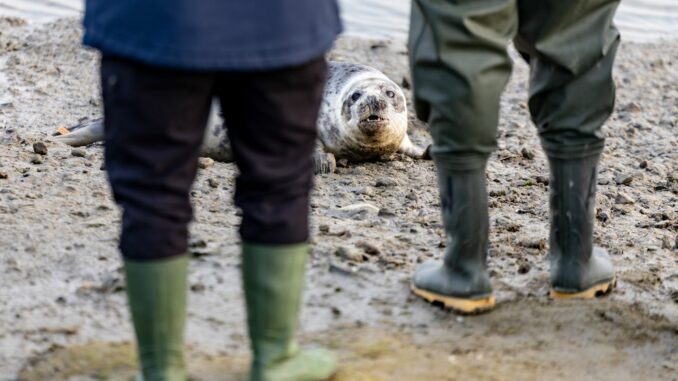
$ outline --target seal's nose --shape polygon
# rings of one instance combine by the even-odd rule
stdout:
[[[387,109],[387,105],[386,101],[375,96],[368,96],[365,100],[360,110],[362,115],[362,119],[375,120],[379,119],[379,115],[383,113]]]

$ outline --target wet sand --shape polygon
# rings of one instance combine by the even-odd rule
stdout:
[[[502,100],[499,147],[487,169],[491,222],[489,264],[499,304],[491,314],[462,318],[414,298],[408,290],[409,276],[418,262],[441,255],[444,243],[433,163],[394,155],[380,162],[342,165],[335,174],[317,176],[312,204],[313,248],[302,320],[304,342],[321,341],[340,352],[343,368],[336,380],[574,380],[677,380],[678,368],[678,42],[659,44],[623,43],[615,73],[618,90],[617,108],[604,130],[609,139],[599,172],[595,242],[609,250],[618,271],[619,287],[611,296],[588,302],[554,302],[547,300],[548,182],[547,165],[526,107],[528,69],[516,56],[515,72]],[[130,380],[134,361],[119,258],[116,245],[120,215],[111,198],[102,165],[102,146],[95,145],[76,150],[49,140],[55,129],[102,116],[97,74],[98,55],[78,45],[81,33],[76,20],[63,20],[42,26],[26,25],[18,19],[0,19],[0,332],[0,380]],[[192,225],[189,321],[186,337],[195,380],[243,380],[247,362],[247,344],[239,269],[237,226],[239,218],[231,200],[236,169],[233,164],[204,162],[192,192],[196,218]],[[379,68],[400,85],[410,84],[404,43],[343,38],[331,53],[333,59],[364,63]],[[431,142],[424,125],[411,119],[410,136],[421,146]],[[33,144],[44,142],[48,155],[35,154]]]

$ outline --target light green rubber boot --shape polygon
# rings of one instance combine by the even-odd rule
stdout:
[[[143,262],[126,260],[124,264],[129,304],[136,334],[138,354],[143,376],[137,378],[145,381],[186,381],[186,376],[183,347],[183,336],[186,312],[187,276],[188,256],[183,255],[177,257]]]
[[[593,225],[598,154],[589,157],[566,159],[548,158],[551,170],[550,199],[551,220],[550,231],[551,289],[550,296],[555,299],[564,299],[575,298],[586,299],[610,292],[616,283],[613,266],[605,249],[593,246]]]
[[[441,196],[443,220],[447,239],[447,247],[442,263],[430,260],[418,267],[413,278],[411,288],[414,293],[432,303],[439,303],[460,313],[471,314],[488,310],[496,306],[487,269],[486,260],[488,245],[488,227],[489,221],[484,167],[465,171],[451,171],[438,164],[438,176]]]
[[[253,360],[248,381],[319,381],[326,380],[336,372],[336,358],[331,352],[321,349],[301,351],[293,337],[297,328],[301,297],[304,281],[305,263],[308,252],[308,244],[282,245],[264,245],[244,243],[242,269],[248,316],[249,331],[253,355]]]

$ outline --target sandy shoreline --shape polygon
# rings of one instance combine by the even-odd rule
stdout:
[[[608,139],[600,171],[595,241],[610,251],[619,274],[619,289],[610,297],[587,303],[553,303],[546,300],[548,219],[546,162],[526,108],[527,65],[517,59],[514,74],[503,98],[499,148],[488,167],[491,225],[490,268],[500,307],[489,315],[460,318],[412,298],[406,286],[415,263],[440,254],[443,240],[435,176],[431,162],[395,157],[387,161],[341,167],[336,174],[317,176],[313,202],[314,247],[302,320],[305,337],[315,336],[338,349],[345,367],[341,380],[504,379],[508,373],[522,379],[677,380],[678,360],[678,42],[659,44],[622,44],[615,73],[618,90],[617,109],[605,128]],[[75,20],[63,20],[35,28],[14,19],[0,19],[0,302],[0,380],[128,380],[131,373],[130,328],[128,321],[116,243],[119,214],[110,197],[102,166],[102,147],[95,145],[77,152],[48,138],[58,127],[101,116],[96,54],[79,46],[80,30]],[[231,200],[235,170],[233,164],[216,163],[201,170],[193,191],[196,218],[193,226],[190,307],[187,337],[197,380],[235,380],[244,370],[247,348],[238,264],[236,227],[239,220]],[[397,83],[408,83],[406,47],[397,42],[341,39],[331,54],[331,58],[376,66]],[[409,134],[422,146],[430,141],[424,125],[412,120]],[[49,150],[46,156],[33,153],[34,142],[44,142]],[[362,203],[373,205],[351,214],[341,207]]]

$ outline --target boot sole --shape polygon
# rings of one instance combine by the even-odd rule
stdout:
[[[593,299],[599,296],[602,296],[610,293],[616,284],[616,278],[613,278],[611,281],[599,284],[592,287],[586,290],[579,292],[564,292],[551,289],[549,295],[550,298],[556,300],[579,299]]]
[[[478,299],[470,299],[441,295],[418,288],[412,283],[410,287],[414,294],[433,304],[441,304],[446,308],[462,314],[477,314],[488,311],[494,308],[496,304],[496,300],[494,295]]]

